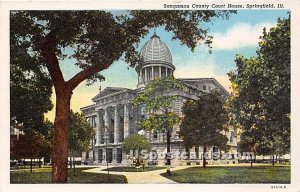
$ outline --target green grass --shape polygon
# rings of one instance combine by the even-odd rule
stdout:
[[[151,167],[146,167],[143,169],[142,167],[138,169],[139,168],[131,167],[114,167],[108,168],[109,171],[116,172],[144,172],[158,170],[165,169],[165,167],[158,167],[155,166]],[[107,169],[102,170],[105,171],[107,171]]]
[[[73,170],[69,170],[68,174],[69,178],[68,183],[127,183],[127,180],[125,176],[119,175],[110,175],[99,173],[93,173],[83,172],[83,170],[90,169],[92,168],[76,168],[76,173],[74,177],[73,174]],[[40,184],[51,183],[51,168],[41,168],[39,169],[34,169],[32,174],[31,172],[30,174],[30,170],[19,170],[11,171],[10,174],[10,179],[11,183],[26,184],[26,183],[31,184]]]
[[[207,184],[211,183],[218,184],[228,184],[237,183],[241,184],[250,183],[277,183],[286,184],[290,183],[290,166],[274,166],[276,167],[268,166],[259,166],[247,167],[241,166],[227,167],[223,167],[209,167],[205,168],[199,167],[193,167],[181,170],[173,171],[171,176],[167,177],[166,173],[160,174],[163,176],[175,181],[179,183],[200,183]]]

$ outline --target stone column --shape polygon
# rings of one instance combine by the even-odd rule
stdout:
[[[108,108],[105,108],[104,111],[105,115],[104,113],[104,122],[105,128],[107,125],[108,127],[110,123],[109,120]]]
[[[98,164],[98,149],[96,148],[92,149],[94,150],[93,155],[94,153],[94,162],[92,163],[97,164]]]
[[[102,124],[103,119],[102,118],[102,114],[100,110],[99,110],[97,114],[98,118],[98,127],[97,125],[98,129],[97,128],[98,132],[98,136],[97,138],[98,146],[101,145],[102,141],[103,143],[102,137],[103,139],[103,128],[102,126],[103,122]]]
[[[96,140],[95,147],[98,146],[99,146],[100,142],[99,143],[100,131],[99,119],[99,115],[98,112],[96,116],[98,117],[95,119],[96,123],[96,133],[95,138]]]
[[[129,133],[129,122],[130,124],[129,120],[130,122],[129,117],[129,104],[124,104],[124,139],[128,137]]]
[[[161,66],[159,66],[159,78],[162,78],[162,75]]]
[[[152,75],[151,79],[154,80],[154,67],[152,65]]]
[[[127,165],[131,162],[128,158],[127,160],[127,154],[126,154],[124,149],[122,149],[122,159],[121,164],[125,165],[129,166]]]
[[[117,104],[114,108],[114,143],[118,143],[119,141],[119,129],[120,119],[119,114],[118,107]]]
[[[142,70],[140,70],[139,73],[139,82],[137,83],[142,83],[143,79],[142,74]]]
[[[166,77],[168,77],[168,67],[166,67]]]
[[[112,150],[112,162],[113,164],[117,164],[117,149],[115,146]]]
[[[103,148],[102,157],[102,164],[105,165],[106,165],[106,157],[107,159],[106,154],[106,148]]]
[[[107,141],[104,141],[108,143],[109,143],[110,137],[109,131],[110,125],[110,119],[108,107],[104,109],[105,114],[104,115],[104,127],[105,125],[104,130],[104,135],[106,131],[107,133],[106,132],[107,139],[106,137]]]
[[[149,82],[148,81],[148,79],[147,68],[145,68],[145,83]]]

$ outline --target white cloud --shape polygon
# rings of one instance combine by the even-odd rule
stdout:
[[[276,25],[276,23],[271,23],[263,22],[265,23],[261,23],[254,25],[253,25],[246,23],[238,23],[232,27],[227,30],[226,32],[220,33],[216,33],[212,34],[214,38],[213,39],[213,44],[212,42],[213,49],[218,49],[229,50],[239,48],[258,46],[259,38],[262,34],[264,26],[267,30],[268,30]]]

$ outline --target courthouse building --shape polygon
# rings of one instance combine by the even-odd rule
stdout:
[[[164,131],[143,131],[137,126],[137,121],[148,117],[144,111],[144,107],[133,107],[132,100],[144,89],[148,82],[156,78],[162,78],[168,76],[172,76],[175,70],[170,49],[155,33],[150,39],[142,48],[140,54],[141,62],[135,67],[138,76],[136,89],[132,89],[120,87],[107,87],[94,97],[92,100],[95,104],[81,108],[82,111],[96,130],[96,134],[95,139],[91,142],[92,146],[91,150],[82,154],[83,161],[90,164],[95,164],[104,165],[108,162],[114,164],[128,164],[130,161],[127,154],[125,152],[123,143],[125,138],[132,134],[137,133],[142,134],[149,139],[152,145],[152,151],[157,153],[166,152],[166,135]],[[179,81],[186,85],[186,89],[173,91],[170,94],[178,96],[171,110],[182,117],[181,108],[186,100],[191,99],[197,99],[199,95],[209,92],[213,90],[218,90],[224,97],[228,97],[229,93],[220,85],[216,79],[212,78],[180,78]],[[179,126],[174,126],[171,136],[171,152],[183,152],[187,150],[191,152],[195,152],[196,156],[200,156],[202,149],[201,147],[194,147],[190,149],[186,149],[181,140],[178,134],[179,130]],[[228,137],[229,152],[235,153],[237,144],[234,132],[231,130],[225,133]],[[172,160],[172,165],[185,165],[192,161],[186,160]],[[210,145],[207,152],[217,152],[219,149]],[[153,160],[153,163],[161,165],[165,163],[164,159]],[[213,159],[207,162],[214,163]]]

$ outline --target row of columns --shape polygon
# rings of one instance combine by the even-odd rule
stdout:
[[[103,109],[105,110],[99,110],[97,114],[98,118],[98,125],[96,134],[97,140],[97,144],[99,145],[103,143],[104,136],[105,132],[106,132],[110,131],[108,129],[111,125],[111,118],[109,114],[110,114],[108,107]],[[114,143],[118,143],[120,139],[120,105],[111,106],[115,109],[113,113],[114,115],[114,125],[113,130],[114,134]],[[130,121],[129,112],[129,104],[125,104],[121,106],[125,107],[124,108],[124,124],[123,128],[124,132],[124,140],[129,134]],[[110,143],[109,140],[108,143]]]
[[[139,77],[140,81],[148,82],[148,78],[150,80],[154,80],[155,76],[154,78],[154,74],[155,72],[154,67],[156,67],[156,66],[152,66],[150,67],[151,66],[143,68],[139,71]],[[173,70],[170,68],[162,66],[157,66],[158,67],[158,72],[159,78],[162,78],[162,68],[165,68],[165,76],[168,76],[168,72],[170,71],[170,75],[172,75]],[[150,77],[148,77],[148,69],[151,73],[150,74]]]

